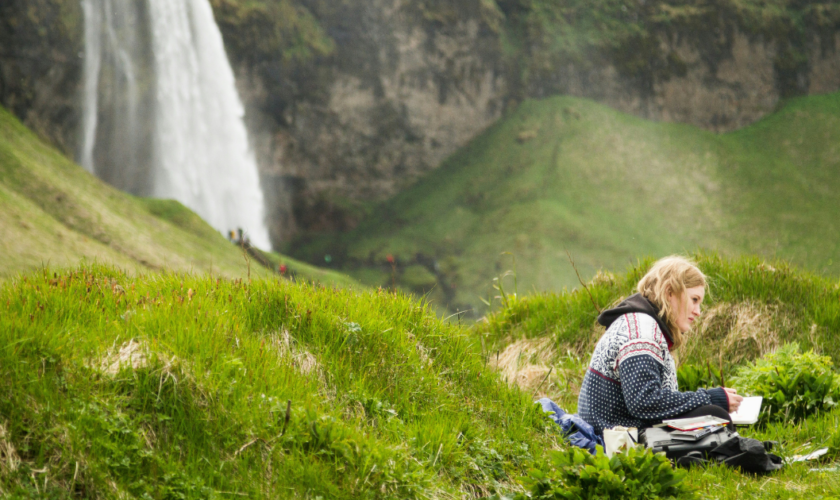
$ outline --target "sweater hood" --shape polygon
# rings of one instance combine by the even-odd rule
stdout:
[[[615,320],[624,315],[630,313],[642,313],[653,317],[665,336],[669,349],[672,349],[673,341],[670,330],[659,315],[659,309],[651,302],[640,294],[637,293],[632,295],[620,303],[616,307],[603,311],[597,318],[598,323],[608,328]]]

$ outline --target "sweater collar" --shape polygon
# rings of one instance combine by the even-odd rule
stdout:
[[[603,311],[597,318],[598,323],[608,328],[615,320],[624,315],[630,313],[642,313],[653,317],[664,334],[669,350],[673,349],[673,342],[670,330],[659,315],[659,309],[651,302],[646,298],[640,294],[636,293],[619,303],[616,307]]]

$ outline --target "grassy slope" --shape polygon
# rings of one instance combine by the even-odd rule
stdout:
[[[584,292],[537,295],[514,300],[473,331],[438,319],[425,306],[408,297],[380,291],[361,294],[275,280],[232,280],[164,273],[135,276],[99,265],[61,272],[37,271],[0,286],[0,301],[7,309],[0,317],[0,445],[0,496],[43,498],[229,498],[434,498],[477,497],[521,488],[518,480],[529,466],[544,466],[547,449],[557,447],[556,427],[537,417],[530,402],[533,393],[545,393],[574,410],[573,379],[580,379],[586,361],[573,355],[576,342],[591,338],[594,310]],[[799,272],[775,261],[773,269],[757,259],[726,260],[700,255],[700,265],[713,279],[708,307],[732,303],[784,305],[784,340],[800,340],[838,358],[838,347],[827,342],[840,326],[840,289],[834,281]],[[792,424],[745,430],[749,436],[780,440],[783,456],[806,452],[828,442],[833,448],[823,464],[797,464],[769,477],[756,477],[717,467],[692,471],[687,478],[708,499],[819,497],[840,495],[835,474],[809,472],[810,467],[831,467],[840,454],[839,410]],[[548,338],[558,353],[566,346],[573,350],[546,360],[556,369],[538,391],[520,391],[501,382],[482,355],[521,337]],[[625,294],[650,262],[642,262],[622,275],[590,285],[596,300],[603,305]],[[119,371],[109,375],[115,352],[132,340],[140,346],[131,368],[128,355]],[[711,352],[687,354],[688,361],[704,360]],[[706,348],[721,348],[722,342],[708,342]],[[292,401],[287,424],[285,402]]]
[[[241,252],[195,214],[175,201],[137,198],[120,192],[97,179],[41,141],[6,111],[0,108],[0,234],[0,279],[48,263],[54,267],[74,266],[82,259],[110,263],[132,271],[163,269],[220,273],[225,276],[242,276],[247,274],[247,266]],[[279,255],[270,257],[277,265],[281,260],[300,277],[341,285],[352,285],[354,281],[337,273],[330,273]],[[255,264],[250,267],[254,276],[269,276],[271,272]]]
[[[490,295],[490,279],[513,266],[507,251],[515,255],[519,290],[556,290],[578,283],[564,251],[570,250],[583,276],[591,276],[597,269],[621,267],[642,255],[661,255],[700,248],[736,253],[744,251],[787,258],[813,269],[835,274],[840,272],[840,263],[834,260],[840,237],[833,212],[840,201],[840,178],[833,174],[840,165],[840,93],[792,100],[780,111],[749,128],[721,136],[690,126],[646,121],[582,99],[559,97],[523,103],[515,113],[491,127],[423,180],[375,210],[373,216],[348,235],[319,239],[299,246],[298,255],[333,253],[345,270],[374,285],[391,280],[385,256],[393,253],[402,267],[415,262],[418,253],[438,259],[439,279],[433,298],[461,307],[481,307],[478,297]]]
[[[0,496],[51,498],[228,498],[233,495],[262,498],[450,498],[518,487],[513,482],[536,452],[557,442],[558,435],[536,412],[527,395],[502,383],[484,364],[468,331],[440,320],[413,299],[380,291],[361,294],[280,280],[233,280],[165,273],[135,276],[98,265],[65,272],[37,271],[0,286],[0,299],[6,312],[0,316],[0,443]],[[108,376],[106,369],[118,361],[111,356],[132,339],[141,345],[134,369],[128,355],[118,374]]]
[[[678,355],[678,362],[703,365],[710,360],[714,366],[721,362],[729,377],[737,367],[786,342],[799,342],[804,350],[813,349],[832,358],[836,366],[840,366],[840,347],[834,339],[840,327],[840,285],[838,281],[798,270],[783,262],[769,262],[752,256],[729,261],[714,254],[698,254],[697,262],[710,279],[709,292],[703,306],[704,314]],[[525,374],[542,383],[539,387],[529,386],[532,392],[552,398],[568,411],[576,411],[578,391],[595,343],[603,332],[603,328],[595,325],[597,314],[592,299],[603,308],[632,293],[635,284],[653,262],[648,259],[628,267],[626,273],[600,278],[588,284],[592,297],[583,289],[570,292],[536,294],[518,298],[508,297],[507,305],[496,303],[496,312],[475,327],[484,340],[492,364],[496,351],[520,353],[515,368],[518,383],[528,380]],[[840,459],[840,408],[827,413],[813,414],[803,421],[770,424],[763,428],[753,427],[740,429],[741,434],[763,440],[777,440],[780,444],[778,451],[782,457],[808,453],[824,446],[830,446],[830,453],[819,463],[795,464],[767,479],[716,467],[690,472],[688,481],[700,489],[704,498],[738,499],[745,498],[835,497],[840,494],[835,472],[813,473],[808,469],[835,467]]]

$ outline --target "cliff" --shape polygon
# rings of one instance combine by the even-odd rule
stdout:
[[[79,94],[82,76],[83,18],[78,0],[4,0],[0,5],[0,103],[21,119],[26,125],[51,142],[67,155],[72,156],[76,153],[77,139],[81,108]]]
[[[792,5],[744,0],[646,2],[469,0],[452,1],[356,0],[293,0],[269,1],[211,0],[236,72],[261,170],[274,244],[280,247],[296,236],[355,227],[376,201],[389,197],[414,182],[524,99],[562,94],[592,98],[617,109],[654,120],[689,123],[718,132],[742,128],[774,110],[782,99],[798,95],[829,92],[840,88],[840,7],[826,1],[805,1]],[[75,152],[80,70],[81,25],[78,4],[65,0],[10,1],[0,7],[4,53],[0,70],[0,101],[68,153]]]
[[[219,17],[241,77],[242,88],[254,116],[261,114],[263,177],[286,191],[281,204],[272,208],[280,242],[295,235],[353,228],[371,206],[369,201],[390,197],[429,171],[525,98],[564,94],[591,98],[622,111],[655,120],[694,124],[719,133],[741,128],[772,112],[782,99],[798,95],[830,92],[840,88],[840,8],[828,2],[807,2],[794,8],[731,0],[715,2],[626,3],[462,0],[458,2],[385,0],[336,2],[301,0],[298,7],[315,18],[330,43],[325,50],[292,62],[266,53],[253,57],[253,46],[235,46],[243,27],[225,22],[231,12],[244,9],[232,0],[216,0],[229,7]]]

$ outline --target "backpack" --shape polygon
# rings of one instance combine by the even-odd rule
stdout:
[[[669,428],[653,427],[644,430],[639,440],[655,452],[663,452],[679,466],[688,467],[695,465],[703,466],[711,461],[722,462],[728,466],[752,473],[766,473],[780,469],[783,465],[780,457],[770,453],[775,442],[769,441],[762,442],[755,439],[741,437],[736,431],[726,428],[703,437],[697,441],[690,442],[673,439]]]

